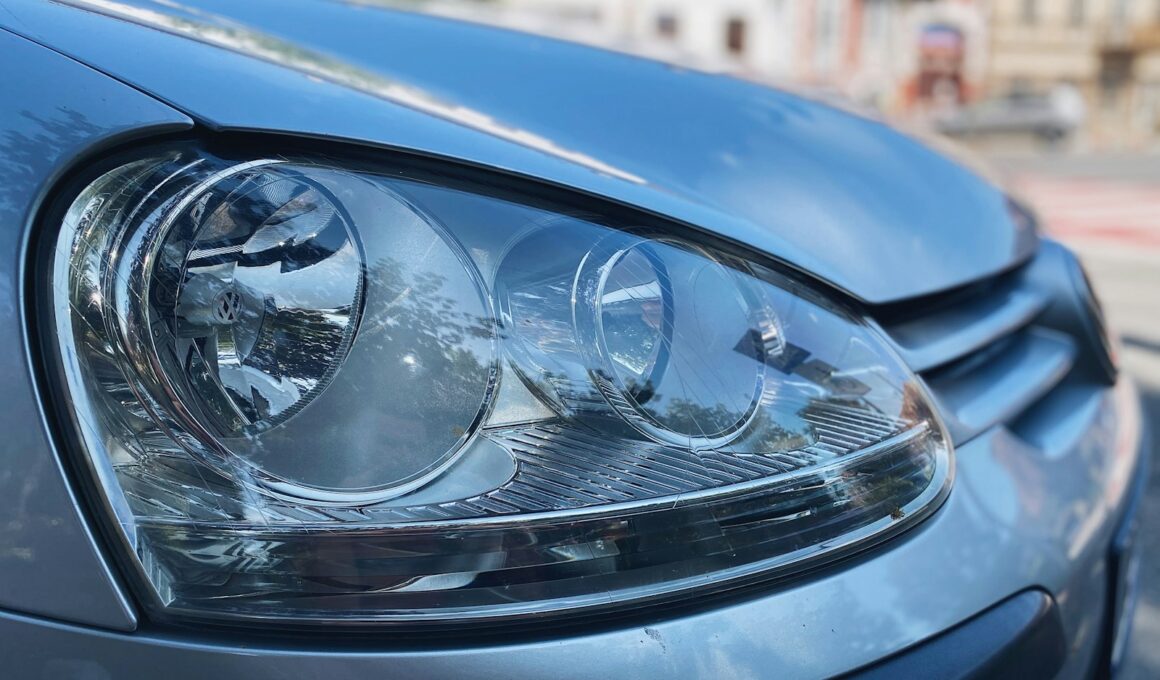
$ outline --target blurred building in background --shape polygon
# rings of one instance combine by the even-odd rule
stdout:
[[[1154,138],[1160,130],[1160,0],[990,0],[989,21],[992,37],[990,67],[986,78],[988,92],[992,97],[1025,91],[1044,91],[1066,82],[1077,89],[1085,103],[1088,116],[1084,131],[1094,146],[1134,146]]]
[[[774,84],[808,89],[823,97],[833,96],[898,117],[934,122],[943,130],[962,134],[1031,131],[1053,142],[1065,136],[1086,147],[1137,147],[1153,142],[1160,131],[1160,0],[483,0],[460,2],[435,0],[439,11],[635,53],[710,71],[723,71]]]
[[[988,48],[987,29],[981,4],[971,0],[652,0],[500,0],[505,23],[711,70],[733,72],[753,79],[839,92],[858,102],[892,112],[965,103],[983,89]]]

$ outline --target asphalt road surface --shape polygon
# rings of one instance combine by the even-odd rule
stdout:
[[[1160,457],[1156,454],[1160,448],[1160,156],[1088,156],[992,157],[991,162],[1006,176],[1016,190],[1036,206],[1048,233],[1071,245],[1085,262],[1113,326],[1123,337],[1122,366],[1136,381],[1145,407],[1145,416],[1153,432],[1153,461],[1149,491],[1144,501],[1140,540],[1142,552],[1140,591],[1133,640],[1123,677],[1131,680],[1160,679]]]

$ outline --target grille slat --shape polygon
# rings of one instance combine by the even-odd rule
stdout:
[[[1012,420],[1046,394],[1062,380],[1073,365],[1076,349],[1074,341],[1065,334],[1043,328],[1029,328],[1009,339],[998,351],[932,376],[928,381],[942,409],[950,416],[948,425],[956,442],[966,440],[997,424]]]
[[[1068,376],[1077,360],[1079,344],[1071,334],[1048,327],[1055,293],[1035,275],[1038,257],[1021,269],[946,295],[882,309],[880,327],[891,337],[904,360],[925,379],[944,418],[952,440],[958,445],[997,425],[1010,423],[1046,396]]]
[[[1046,307],[1051,300],[1045,292],[1033,289],[1021,289],[1017,279],[997,286],[982,296],[969,298],[962,303],[938,310],[931,314],[884,326],[884,330],[895,340],[904,359],[914,369],[921,372],[937,368],[969,355],[988,346],[1030,324]]]

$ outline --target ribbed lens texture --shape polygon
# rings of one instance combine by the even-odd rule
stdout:
[[[309,160],[237,162],[177,149],[106,173],[81,192],[66,217],[52,272],[60,355],[86,454],[161,615],[361,622],[451,622],[616,607],[725,588],[773,576],[881,540],[931,512],[948,489],[951,454],[923,391],[880,339],[854,316],[773,271],[678,237],[662,225],[611,217],[601,222],[436,183],[416,174],[339,167]]]

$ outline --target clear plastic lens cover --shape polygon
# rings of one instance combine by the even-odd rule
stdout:
[[[949,445],[918,381],[861,319],[775,271],[681,236],[678,230],[637,216],[590,215],[530,197],[516,200],[422,172],[300,159],[233,161],[178,147],[110,170],[82,190],[64,219],[51,274],[59,354],[80,440],[112,514],[160,611],[188,615],[348,621],[439,621],[605,607],[739,584],[881,540],[930,512],[949,488]]]

